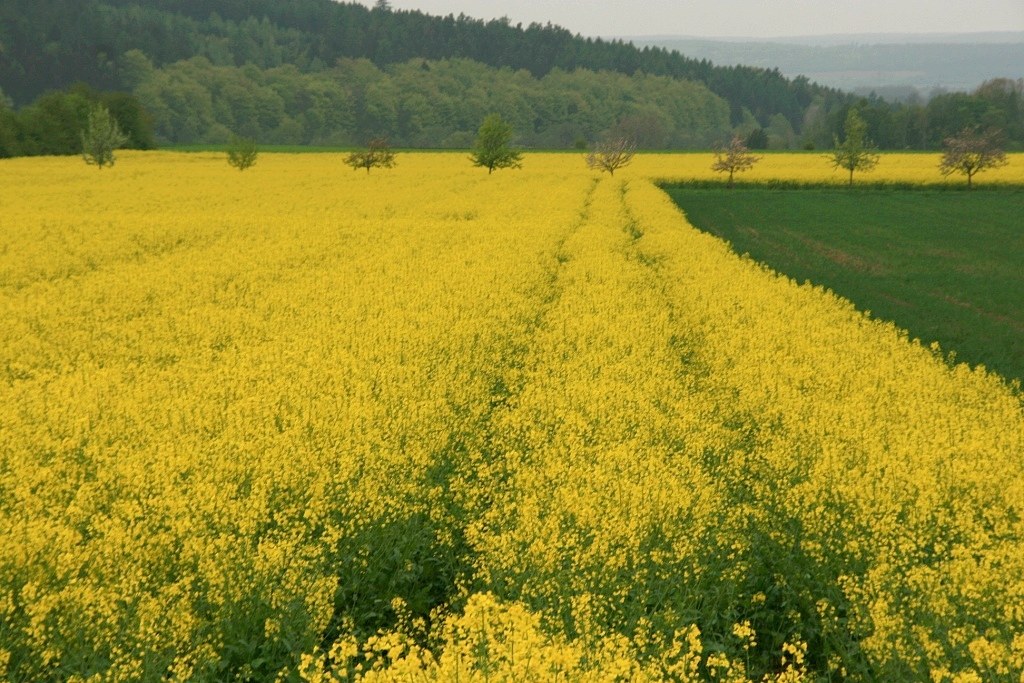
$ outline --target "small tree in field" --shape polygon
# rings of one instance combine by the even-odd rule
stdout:
[[[395,164],[395,155],[386,138],[381,137],[370,140],[365,151],[354,152],[347,156],[344,162],[355,170],[363,168],[369,173],[373,167],[392,168]]]
[[[845,138],[841,143],[836,135],[834,139],[835,149],[827,158],[832,162],[834,168],[845,168],[849,173],[849,186],[853,185],[853,175],[855,171],[868,172],[876,166],[879,160],[879,156],[873,148],[867,136],[867,124],[855,109],[851,109],[848,114],[844,126]]]
[[[232,139],[227,150],[227,158],[229,165],[243,171],[255,164],[258,156],[258,148],[255,140],[248,138],[243,138],[235,136]]]
[[[587,155],[586,162],[589,168],[608,173],[613,177],[615,171],[628,165],[636,154],[637,144],[633,139],[628,137],[612,137],[597,144],[594,150]]]
[[[970,129],[964,129],[960,134],[944,139],[944,153],[939,166],[943,176],[948,176],[956,172],[966,176],[968,189],[972,187],[972,179],[974,175],[983,170],[1005,166],[1008,162],[1006,154],[999,145],[999,134],[995,131],[983,133]]]
[[[107,109],[101,105],[97,105],[90,110],[85,127],[81,134],[82,154],[86,163],[101,169],[105,166],[113,166],[115,162],[114,152],[121,147],[128,141],[128,137],[121,130],[116,121]]]
[[[509,146],[513,133],[511,125],[502,120],[498,114],[491,114],[485,118],[479,130],[470,158],[474,165],[488,168],[489,175],[494,169],[507,168],[521,168],[521,154]]]
[[[734,184],[734,173],[751,169],[760,158],[752,154],[739,136],[734,136],[727,147],[716,149],[716,159],[712,166],[712,170],[717,172],[728,173],[728,187],[732,188]]]

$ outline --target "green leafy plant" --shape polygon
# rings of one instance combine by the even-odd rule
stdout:
[[[835,148],[827,157],[832,163],[834,168],[843,168],[849,172],[849,186],[853,185],[853,175],[855,171],[867,172],[875,168],[879,160],[879,156],[867,135],[867,124],[855,109],[851,109],[848,114],[844,126],[845,138],[841,143],[837,135],[834,139]]]
[[[115,162],[115,150],[119,149],[128,141],[128,137],[121,130],[116,121],[107,109],[101,105],[97,105],[90,110],[85,127],[82,132],[81,137],[83,158],[88,165],[96,165],[99,170],[106,166],[113,166]]]
[[[258,148],[254,139],[235,136],[232,139],[227,150],[227,158],[229,165],[243,171],[255,164],[258,156]]]
[[[383,137],[371,139],[367,144],[367,150],[353,152],[346,157],[345,162],[355,170],[363,168],[369,173],[373,167],[386,168],[391,168],[395,166],[395,152],[391,149],[388,139]]]
[[[511,148],[510,144],[513,134],[512,127],[497,114],[491,114],[485,118],[479,130],[470,158],[475,166],[486,167],[490,175],[495,169],[506,168],[521,168],[522,154]]]

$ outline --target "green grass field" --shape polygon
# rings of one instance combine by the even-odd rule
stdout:
[[[693,225],[729,241],[737,253],[743,253],[800,282],[808,281],[834,290],[877,318],[891,320],[925,343],[938,341],[944,352],[955,352],[956,360],[986,366],[1007,378],[1024,380],[1024,190],[980,190],[972,192],[817,189],[775,191],[762,188],[713,189],[688,187],[665,188],[683,209]]]

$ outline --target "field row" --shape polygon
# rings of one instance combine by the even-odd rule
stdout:
[[[2,163],[0,266],[0,676],[16,681],[197,680],[851,680],[1018,681],[1024,671],[1024,414],[1019,397],[997,377],[946,363],[893,325],[871,320],[829,292],[778,277],[691,226],[649,178],[702,172],[708,155],[648,156],[614,178],[588,173],[575,155],[528,155],[523,171],[485,174],[453,154],[402,155],[394,172],[342,173],[337,155],[268,155],[243,175],[213,155],[125,154],[113,170],[83,172],[75,159]],[[800,179],[806,155],[768,156]],[[931,158],[906,154],[904,169]]]

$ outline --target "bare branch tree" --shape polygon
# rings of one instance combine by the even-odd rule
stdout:
[[[729,145],[723,149],[716,149],[716,159],[712,166],[712,171],[728,173],[728,187],[732,189],[734,182],[734,173],[751,169],[760,158],[752,154],[738,135],[733,137]]]
[[[614,137],[606,140],[598,144],[586,157],[586,162],[589,168],[601,171],[606,171],[613,176],[615,171],[629,164],[635,155],[637,146],[633,139],[625,137]]]
[[[982,170],[1004,166],[1009,163],[1006,154],[999,144],[1000,135],[998,131],[990,131],[983,133],[970,129],[965,129],[957,135],[944,139],[944,153],[939,166],[942,176],[958,173],[966,176],[968,188],[972,188],[972,177]]]

